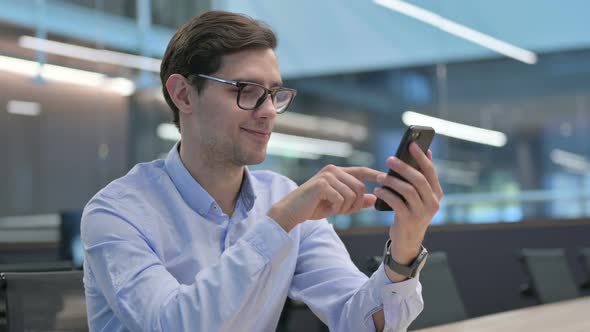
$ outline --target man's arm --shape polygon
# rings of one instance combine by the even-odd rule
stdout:
[[[369,278],[355,266],[343,244],[331,225],[325,220],[306,222],[301,228],[301,239],[296,269],[289,294],[291,298],[305,302],[316,315],[334,331],[366,331],[383,330],[384,318],[383,309],[387,310],[388,331],[404,331],[422,309],[421,288],[417,278],[394,284],[389,280],[382,266]],[[373,317],[380,312],[382,316],[381,326],[376,325]]]
[[[443,191],[439,182],[437,173],[432,162],[432,153],[429,149],[425,155],[416,143],[412,143],[409,148],[410,152],[418,164],[420,172],[399,159],[391,157],[387,159],[387,166],[402,176],[406,181],[390,176],[378,175],[378,182],[393,189],[402,195],[404,199],[388,190],[377,188],[374,193],[395,210],[395,220],[389,231],[389,235],[392,242],[391,247],[391,256],[398,264],[408,265],[417,257],[427,229],[432,219],[438,210],[440,202],[443,196]],[[407,279],[402,275],[394,272],[389,267],[385,267],[385,271],[391,281],[397,282]],[[385,326],[384,314],[376,313],[373,317],[377,327]]]
[[[254,310],[259,309],[272,290],[265,281],[271,277],[271,265],[280,264],[292,246],[289,236],[271,220],[259,223],[234,245],[223,253],[218,264],[199,271],[191,285],[181,285],[167,270],[142,233],[123,218],[101,208],[90,208],[84,215],[82,235],[88,266],[94,274],[96,284],[106,299],[110,308],[126,328],[131,331],[218,331],[229,327],[244,317],[255,314]]]
[[[292,227],[307,220],[318,220],[334,214],[350,214],[373,205],[378,196],[396,210],[394,222],[390,229],[391,249],[392,258],[400,264],[407,264],[416,258],[427,228],[438,209],[443,193],[433,164],[431,150],[425,155],[416,144],[412,143],[409,149],[422,171],[416,170],[397,158],[389,157],[386,164],[407,180],[403,181],[379,171],[364,167],[351,167],[345,168],[329,165],[301,186],[270,208],[268,215],[275,220],[287,231]],[[371,314],[377,328],[390,330],[390,318],[392,313],[388,311],[388,306],[384,305],[385,312],[381,315],[376,309]],[[405,199],[395,195],[388,190],[377,188],[374,195],[365,193],[365,186],[361,180],[376,181],[399,192]],[[385,266],[384,272],[373,274],[382,277],[386,275],[389,282],[401,282],[404,278]]]

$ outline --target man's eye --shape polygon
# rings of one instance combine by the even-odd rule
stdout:
[[[251,85],[247,86],[246,86],[242,89],[242,93],[245,94],[260,94],[262,91],[259,87]]]

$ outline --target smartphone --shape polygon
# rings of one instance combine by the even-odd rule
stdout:
[[[405,132],[399,145],[395,156],[409,165],[414,168],[420,170],[419,167],[409,151],[409,147],[412,142],[416,142],[425,154],[428,150],[435,134],[434,128],[423,126],[417,126],[411,125]],[[375,204],[375,209],[381,211],[392,211],[393,209],[384,201],[378,198]],[[387,174],[393,176],[405,181],[405,179],[397,173],[390,169]],[[394,190],[385,186],[381,186],[384,188],[399,196],[405,202],[403,196]]]

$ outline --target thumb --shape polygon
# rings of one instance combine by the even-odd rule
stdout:
[[[362,208],[367,208],[372,207],[375,203],[377,199],[377,197],[373,194],[364,194],[363,199],[363,203]]]

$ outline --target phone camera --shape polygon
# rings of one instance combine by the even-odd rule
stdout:
[[[420,132],[414,132],[412,135],[412,139],[416,140],[420,138],[421,134]]]

